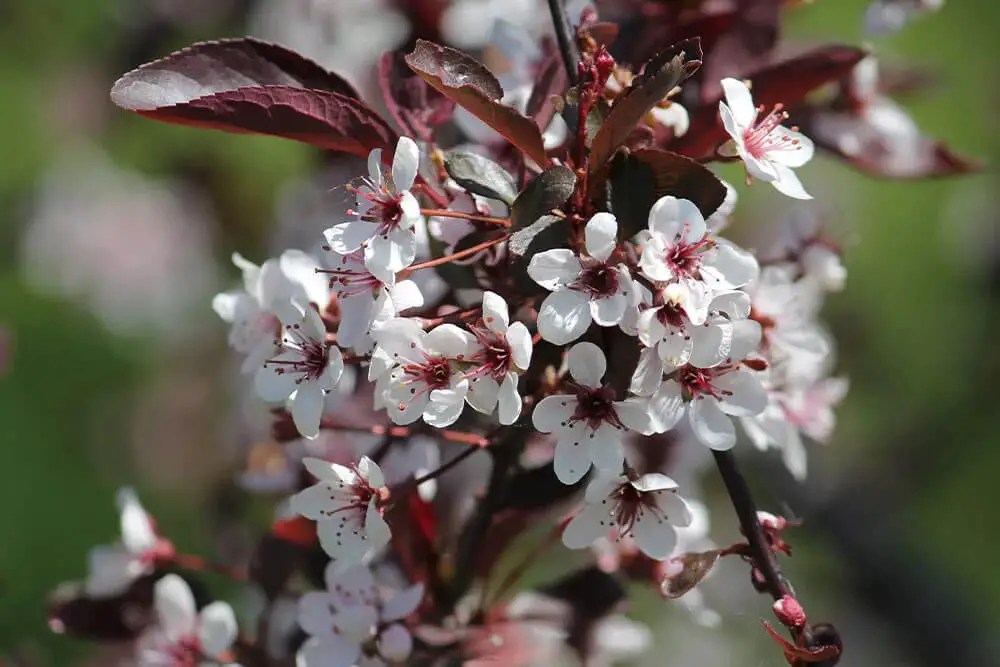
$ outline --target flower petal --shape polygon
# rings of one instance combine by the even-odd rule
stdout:
[[[221,601],[216,601],[203,608],[199,615],[199,630],[198,634],[202,649],[206,655],[214,657],[230,649],[237,635],[238,630],[236,618],[233,609],[228,603]]]
[[[566,358],[570,374],[576,383],[592,388],[601,387],[601,381],[605,374],[607,365],[604,353],[598,346],[590,342],[581,342],[570,348]]]
[[[680,385],[675,380],[666,380],[650,398],[649,405],[649,412],[654,432],[663,433],[673,428],[683,415],[686,408],[686,404],[683,399]]]
[[[504,334],[507,330],[509,323],[509,311],[507,303],[502,297],[495,293],[490,291],[484,291],[482,305],[482,318],[487,327],[492,331],[499,334]]]
[[[391,300],[397,314],[410,308],[419,307],[424,305],[424,297],[415,281],[409,280],[402,280],[389,290]]]
[[[393,184],[397,193],[410,189],[413,185],[418,171],[420,155],[418,145],[411,139],[404,136],[398,140],[393,158],[392,171]]]
[[[382,622],[390,622],[403,620],[410,614],[417,609],[423,599],[425,590],[423,583],[418,583],[394,595],[383,607],[380,617]]]
[[[311,591],[302,595],[299,599],[297,613],[298,624],[304,632],[310,635],[323,635],[331,633],[333,628],[333,619],[332,598],[327,592]]]
[[[428,333],[424,339],[424,348],[429,354],[442,356],[451,359],[460,359],[471,355],[476,340],[468,331],[453,324],[448,323],[437,326]]]
[[[363,220],[354,220],[347,222],[341,223],[325,230],[324,235],[331,249],[338,254],[345,255],[358,250],[372,238],[377,232],[377,225]]]
[[[315,382],[307,382],[300,385],[292,397],[290,404],[290,411],[295,425],[300,434],[307,439],[315,439],[319,435],[322,416],[325,405],[325,393]]]
[[[562,540],[565,546],[571,549],[582,549],[590,546],[600,538],[608,534],[613,520],[607,507],[600,504],[588,504],[566,524],[562,534]]]
[[[791,168],[781,165],[775,165],[775,170],[777,174],[777,178],[770,183],[780,192],[785,195],[792,198],[802,200],[810,200],[813,198],[805,189],[797,175]]]
[[[589,299],[584,293],[573,290],[562,290],[551,294],[544,300],[539,310],[537,324],[539,332],[545,340],[556,345],[565,345],[577,339],[586,332],[592,321]]]
[[[727,104],[732,112],[734,118],[740,127],[745,129],[753,125],[757,112],[749,89],[745,83],[733,78],[723,78],[721,82]]]
[[[554,458],[554,472],[561,483],[571,485],[580,481],[587,473],[591,467],[590,447],[583,437],[582,428],[573,428],[570,432],[563,435],[557,443]]]
[[[142,506],[134,489],[130,487],[126,487],[119,490],[116,496],[116,502],[119,508],[122,543],[131,554],[140,554],[155,546],[157,539],[156,534],[149,516]]]
[[[706,253],[702,261],[701,278],[711,287],[717,291],[743,287],[757,278],[759,271],[759,267],[756,259],[752,254],[722,239],[717,239],[714,252]]]
[[[809,162],[814,156],[815,148],[812,140],[801,133],[780,126],[771,132],[776,137],[781,136],[785,147],[781,150],[776,150],[769,153],[769,157],[774,163],[792,168],[798,168]]]
[[[345,638],[332,633],[317,637],[315,636],[307,640],[299,650],[296,656],[296,667],[353,667],[361,656],[361,645]]]
[[[385,484],[385,478],[382,471],[377,463],[373,460],[366,456],[361,456],[357,464],[357,470],[360,477],[367,482],[370,487],[379,488]]]
[[[582,269],[579,260],[574,252],[568,249],[552,249],[534,255],[530,260],[527,270],[530,277],[541,286],[551,291],[564,287],[575,280],[580,274]]]
[[[480,376],[472,379],[469,383],[469,389],[466,399],[470,406],[477,411],[488,415],[493,413],[496,408],[500,389],[500,385],[492,377],[484,376]]]
[[[517,375],[509,371],[500,387],[498,399],[498,412],[499,420],[502,425],[509,425],[515,423],[520,416],[522,408],[523,402],[517,387]]]
[[[576,396],[571,395],[551,395],[542,399],[535,407],[532,413],[532,423],[537,430],[542,433],[550,433],[559,432],[567,427],[568,420],[573,416],[577,406]]]
[[[724,451],[732,448],[736,443],[735,429],[731,418],[721,411],[717,401],[711,398],[703,398],[693,401],[689,408],[689,417],[693,432],[698,440],[713,450]]]
[[[614,402],[614,406],[616,413],[623,424],[631,430],[644,435],[651,435],[654,431],[652,421],[649,414],[649,405],[648,400],[636,397],[631,397],[623,401],[618,401]]]
[[[449,426],[457,421],[462,412],[468,392],[468,382],[463,379],[463,383],[459,388],[451,389],[437,389],[431,391],[428,403],[423,412],[424,421],[429,425],[438,428],[443,428]]]
[[[709,368],[719,365],[728,357],[731,349],[734,328],[732,322],[724,318],[718,317],[698,327],[692,327],[689,332],[691,345],[691,353],[688,363],[699,368]]]
[[[622,319],[628,307],[631,303],[631,298],[626,294],[621,292],[617,292],[610,296],[597,299],[590,302],[590,310],[591,316],[594,322],[601,326],[613,326],[618,324]]]
[[[636,544],[643,553],[655,560],[663,560],[670,556],[677,541],[677,536],[673,526],[668,523],[666,519],[643,507],[639,512],[633,524],[631,534]]]
[[[624,462],[624,449],[622,441],[623,430],[608,423],[603,423],[595,430],[587,429],[586,439],[589,443],[591,461],[596,468],[602,471],[617,472],[621,470]]]
[[[641,350],[639,360],[629,388],[630,392],[639,396],[650,396],[661,386],[664,368],[662,361],[655,350],[648,348]]]
[[[195,631],[197,615],[194,597],[188,584],[177,574],[167,574],[156,583],[154,597],[160,627],[168,639],[173,643]]]
[[[254,387],[256,394],[266,401],[274,403],[283,401],[293,393],[298,386],[299,374],[286,372],[288,367],[285,363],[274,363],[270,360],[254,374]],[[278,356],[274,361],[299,361],[299,355],[285,353]]]
[[[585,227],[585,244],[587,252],[590,256],[602,262],[606,262],[617,246],[617,232],[618,226],[614,215],[606,212],[600,212],[591,217]]]
[[[533,349],[533,343],[531,335],[526,326],[520,322],[515,322],[507,329],[506,339],[510,347],[512,359],[516,367],[522,370],[527,370],[529,367]]]
[[[751,416],[759,414],[767,407],[768,400],[767,393],[753,372],[742,370],[737,370],[716,378],[713,383],[715,388],[721,391],[723,396],[719,403],[719,407],[728,414],[736,416]]]

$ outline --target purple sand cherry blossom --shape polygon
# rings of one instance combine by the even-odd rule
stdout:
[[[362,249],[365,265],[369,271],[384,283],[391,283],[395,274],[413,263],[417,249],[416,226],[421,219],[420,205],[410,191],[419,169],[419,149],[412,139],[401,137],[398,141],[390,174],[382,175],[381,149],[372,150],[368,159],[369,176],[364,185],[357,189],[357,219],[333,226],[324,233],[329,246],[342,256]]]
[[[326,393],[335,388],[343,375],[344,367],[343,356],[339,348],[326,342],[326,331],[322,319],[314,309],[308,308],[300,322],[286,323],[277,355],[265,361],[263,367],[257,371],[254,384],[258,395],[271,403],[289,399],[289,407],[295,424],[302,436],[310,439],[318,436]]]
[[[142,667],[204,667],[208,665],[232,665],[222,657],[231,647],[237,636],[237,625],[235,615],[229,604],[219,601],[211,603],[198,612],[191,589],[181,577],[175,574],[168,574],[157,582],[154,591],[154,606],[158,622],[140,637],[138,645],[138,664]]]
[[[610,261],[617,247],[617,220],[609,213],[596,213],[585,226],[585,243],[586,255],[578,255],[570,249],[552,249],[533,255],[527,269],[529,276],[538,284],[552,292],[541,304],[537,320],[539,333],[545,340],[557,345],[564,345],[581,337],[594,321],[601,326],[614,326],[619,324],[634,301],[632,280],[625,265]]]
[[[411,280],[396,281],[393,274],[388,282],[383,282],[366,268],[362,251],[358,250],[344,255],[335,255],[332,268],[320,270],[329,277],[331,290],[336,294],[340,317],[337,333],[337,342],[340,347],[353,349],[356,354],[365,354],[371,351],[374,344],[371,332],[373,326],[397,316],[403,310],[424,305],[424,299],[416,283]]]
[[[492,414],[499,406],[499,420],[502,425],[512,425],[521,416],[522,400],[517,387],[519,374],[527,370],[530,363],[533,347],[531,335],[526,326],[520,322],[510,323],[508,306],[503,298],[493,292],[485,291],[483,297],[481,324],[471,328],[478,345],[469,360],[473,368],[465,373],[470,382],[467,401],[474,409],[485,414]]]
[[[469,391],[469,382],[459,364],[471,359],[476,347],[476,339],[472,334],[453,324],[442,324],[426,333],[418,321],[401,318],[395,318],[379,326],[374,332],[377,345],[376,354],[384,359],[388,369],[379,376],[379,383],[385,388],[383,402],[392,422],[403,425],[410,424],[422,418],[429,425],[440,428],[452,425],[460,416]]]
[[[645,404],[638,399],[616,401],[614,389],[602,383],[607,363],[603,351],[593,343],[583,342],[573,346],[567,354],[567,363],[572,380],[566,384],[573,393],[548,396],[539,402],[532,413],[533,424],[541,433],[552,433],[557,439],[554,458],[554,471],[563,484],[574,484],[584,477],[592,465],[603,471],[619,471],[624,461],[623,439],[629,430],[641,433],[651,432],[650,421]]]
[[[644,554],[656,560],[662,560],[670,555],[677,541],[674,526],[688,526],[693,518],[684,500],[677,494],[677,484],[667,476],[659,473],[651,473],[642,476],[629,472],[614,474],[602,473],[590,482],[585,493],[585,506],[565,527],[562,538],[565,545],[574,549],[587,547],[613,531],[618,539],[630,537]]]
[[[638,238],[642,246],[639,267],[645,276],[659,283],[674,283],[678,287],[672,288],[671,299],[679,304],[693,325],[702,325],[707,318],[710,304],[716,292],[734,290],[751,282],[759,272],[757,262],[751,254],[724,240],[708,234],[705,220],[696,205],[688,200],[666,196],[659,199],[650,210],[647,230],[640,232]]]
[[[379,465],[364,455],[355,465],[349,467],[309,457],[303,458],[303,465],[319,481],[291,498],[290,505],[292,511],[317,522],[317,532],[321,545],[338,569],[344,569],[365,561],[385,546],[390,540],[390,531],[381,514],[382,493],[385,481]]]
[[[726,100],[718,105],[724,126],[732,139],[719,150],[721,154],[742,158],[749,176],[770,183],[780,192],[795,199],[811,199],[793,170],[808,163],[814,155],[814,145],[810,139],[794,129],[785,128],[780,124],[788,117],[781,104],[777,105],[766,117],[758,118],[765,108],[754,106],[750,91],[746,84],[734,78],[726,78],[721,81]]]
[[[370,571],[360,565],[344,570],[334,568],[332,562],[325,570],[326,590],[306,593],[299,601],[299,625],[309,637],[298,652],[297,663],[300,667],[352,667],[358,664],[373,666],[404,662],[410,655],[413,645],[412,637],[402,621],[419,607],[424,595],[424,585],[419,583],[389,596],[378,587]]]
[[[693,432],[698,440],[714,450],[726,450],[732,448],[736,442],[735,428],[730,416],[747,417],[760,414],[767,405],[767,394],[756,373],[745,365],[744,359],[755,348],[760,338],[759,324],[751,320],[744,320],[736,329],[730,356],[725,363],[705,370],[688,364],[673,371],[649,399],[649,412],[655,430],[662,433],[673,428],[687,412]]]

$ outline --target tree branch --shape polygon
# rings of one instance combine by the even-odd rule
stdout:
[[[559,47],[569,80],[572,85],[577,85],[579,76],[577,67],[580,60],[580,56],[577,46],[573,29],[567,16],[563,0],[548,0],[549,7]]]

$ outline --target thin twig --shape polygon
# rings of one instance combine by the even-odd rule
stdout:
[[[397,276],[397,280],[403,280],[418,270],[443,265],[469,256],[499,244],[507,240],[511,235],[506,233],[502,236],[488,240],[450,255],[438,258],[408,267],[402,271]]]
[[[580,61],[580,57],[575,38],[574,32],[567,16],[563,0],[547,0],[555,31],[558,44],[570,83],[575,86],[578,82],[578,71],[577,66]]]
[[[442,209],[431,209],[421,208],[421,214],[430,217],[438,217],[453,218],[486,223],[504,227],[510,227],[512,223],[510,219],[491,216],[486,216]]]
[[[487,439],[483,438],[486,444],[472,444],[460,453],[436,469],[427,473],[413,481],[414,486],[418,486],[428,481],[435,479],[439,477],[469,457],[476,452],[481,450],[490,443]]]

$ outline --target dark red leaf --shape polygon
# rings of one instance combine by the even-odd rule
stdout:
[[[250,37],[198,43],[140,67],[124,75],[114,86],[112,97],[117,104],[126,108],[150,109],[246,87],[285,86],[330,91],[350,98],[361,99],[353,86],[340,76],[326,70],[316,63],[286,48]]]
[[[833,45],[817,48],[797,57],[766,66],[748,75],[752,83],[752,91],[755,103],[771,107],[778,103],[793,107],[803,101],[808,94],[824,85],[840,81],[849,75],[855,65],[867,55],[865,51],[853,47]],[[696,110],[688,109],[691,114],[691,126],[685,135],[669,144],[670,149],[696,159],[708,159],[714,156],[714,149],[728,137],[718,118],[718,103],[723,98],[719,95]]]
[[[762,621],[763,626],[768,633],[783,649],[786,659],[790,664],[795,665],[802,663],[815,663],[836,658],[840,653],[840,648],[835,645],[826,645],[814,648],[805,648],[797,646],[780,635],[768,621]]]
[[[390,51],[383,54],[379,62],[379,85],[389,113],[405,133],[425,141],[431,141],[433,134],[433,128],[448,120],[451,116],[455,103],[430,86],[406,65],[404,53]]]
[[[134,639],[154,620],[153,599],[154,587],[159,575],[150,574],[137,579],[124,591],[117,596],[98,598],[85,595],[80,585],[65,584],[54,592],[48,603],[48,624],[53,632],[86,639],[105,641],[118,641]]]
[[[760,65],[761,59],[771,52],[777,41],[782,0],[736,0],[735,19],[711,51],[706,51],[705,70],[702,74],[701,98],[706,101],[718,98],[721,93],[720,79],[731,76],[738,77]]]
[[[525,108],[526,115],[533,117],[539,129],[543,131],[547,128],[555,113],[555,106],[552,101],[553,97],[565,93],[569,84],[567,75],[559,52],[552,52],[544,62]]]
[[[405,57],[410,68],[441,93],[464,108],[504,137],[542,167],[548,166],[548,159],[545,153],[541,132],[534,122],[513,108],[499,102],[505,93],[494,75],[483,65],[470,56],[460,51],[418,39],[415,49]]]
[[[642,71],[633,81],[629,89],[616,100],[592,142],[590,158],[590,172],[595,173],[606,163],[613,153],[633,131],[642,118],[658,103],[663,100],[667,93],[697,70],[701,63],[700,40],[692,39],[673,45],[647,62]]]
[[[169,123],[222,130],[227,132],[275,136],[299,141],[325,149],[365,156],[374,148],[389,149],[395,146],[398,136],[379,115],[359,101],[332,92],[283,86],[251,87],[213,94],[170,105],[150,108],[135,105],[151,102],[148,98],[132,99],[129,92],[116,86],[111,96],[120,106],[144,116]]]

